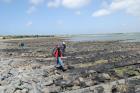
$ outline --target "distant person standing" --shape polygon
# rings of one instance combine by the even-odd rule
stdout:
[[[61,46],[57,46],[53,54],[54,54],[54,55],[56,59],[56,60],[57,65],[55,66],[63,71],[65,71],[64,66],[64,64],[61,58],[62,57],[62,53],[60,47]]]
[[[21,42],[19,43],[19,47],[23,48],[25,45],[25,43]]]
[[[62,44],[61,48],[63,56],[64,56],[66,47],[66,43],[64,42],[62,42]]]

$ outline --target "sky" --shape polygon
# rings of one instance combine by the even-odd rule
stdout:
[[[125,33],[136,32],[140,32],[140,0],[0,0],[0,35],[37,35],[62,34],[88,34],[107,33]]]

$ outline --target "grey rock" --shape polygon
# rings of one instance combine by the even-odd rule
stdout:
[[[104,79],[109,80],[111,79],[110,75],[106,73],[103,73],[102,76]]]
[[[22,90],[17,90],[13,93],[22,93]]]
[[[94,93],[104,93],[104,88],[101,86],[97,87],[96,86]]]
[[[17,69],[11,69],[9,73],[15,76],[17,76],[19,73]]]
[[[88,73],[91,74],[95,74],[98,73],[94,70],[89,70]]]
[[[80,86],[74,86],[73,85],[72,90],[75,90],[80,89]]]
[[[55,81],[55,85],[57,86],[66,87],[72,87],[73,85],[71,81],[69,80],[70,81],[64,80],[57,80],[59,81]]]
[[[140,85],[140,79],[130,79],[132,80],[128,80],[128,84],[131,85]]]
[[[43,70],[43,75],[44,77],[48,77],[49,75],[49,74],[48,70]]]
[[[52,79],[48,79],[48,80],[43,82],[44,87],[45,86],[49,86],[55,83],[53,81]]]
[[[93,85],[93,81],[91,80],[87,80],[85,83],[86,87],[89,87]]]
[[[28,93],[29,91],[29,89],[24,88],[22,91],[22,93]]]
[[[140,85],[136,85],[135,88],[135,93],[140,93]]]
[[[84,78],[80,77],[78,78],[79,82],[84,82]]]
[[[5,88],[1,86],[0,87],[0,93],[4,93]]]
[[[74,69],[76,67],[69,65],[68,64],[67,69]]]
[[[42,93],[42,92],[39,87],[35,84],[31,85],[33,86],[33,91],[32,89],[33,93]]]
[[[14,86],[9,86],[11,87],[7,87],[5,90],[5,93],[14,93],[16,89]]]
[[[80,86],[80,84],[79,80],[74,80],[72,83],[76,86]]]
[[[109,74],[103,73],[101,74],[99,74],[96,78],[97,81],[101,82],[105,82],[106,80],[110,80],[111,78]]]
[[[61,89],[61,87],[59,86],[49,86],[47,92],[49,91],[49,93],[60,93]]]

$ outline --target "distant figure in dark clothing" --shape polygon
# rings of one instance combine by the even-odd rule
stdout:
[[[56,63],[57,63],[56,67],[61,69],[61,70],[65,71],[64,66],[64,64],[61,58],[62,57],[62,53],[60,47],[61,46],[57,46],[57,47],[53,54],[54,54],[54,55],[56,59]]]
[[[62,42],[62,44],[61,48],[63,56],[64,56],[66,47],[66,43],[64,42]]]
[[[25,45],[22,41],[19,45],[19,47],[22,47],[22,49]]]

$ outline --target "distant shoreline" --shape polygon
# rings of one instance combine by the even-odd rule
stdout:
[[[13,34],[3,35],[1,33],[0,37],[9,36],[15,37],[16,36],[20,36],[33,37],[31,36],[36,37],[36,36],[43,37],[56,36],[67,36],[80,35],[98,35],[111,34],[134,34],[132,33],[136,34],[136,33],[140,34],[140,32],[126,32],[122,33],[118,32],[120,33],[84,33],[80,34],[82,33],[76,34],[43,34],[45,35],[41,34],[26,34],[22,35],[22,34],[17,35],[19,34],[15,34],[11,35]]]
[[[112,33],[104,34],[106,33],[100,34],[75,34],[71,35],[73,34],[69,35],[71,34],[67,35],[14,35],[0,36],[0,40],[16,40],[31,39],[46,38],[57,38],[66,40],[71,41],[77,41],[75,42],[81,41],[79,42],[84,41],[114,41],[129,42],[140,42],[140,38],[139,35],[140,37],[140,32],[137,32],[133,33]]]

